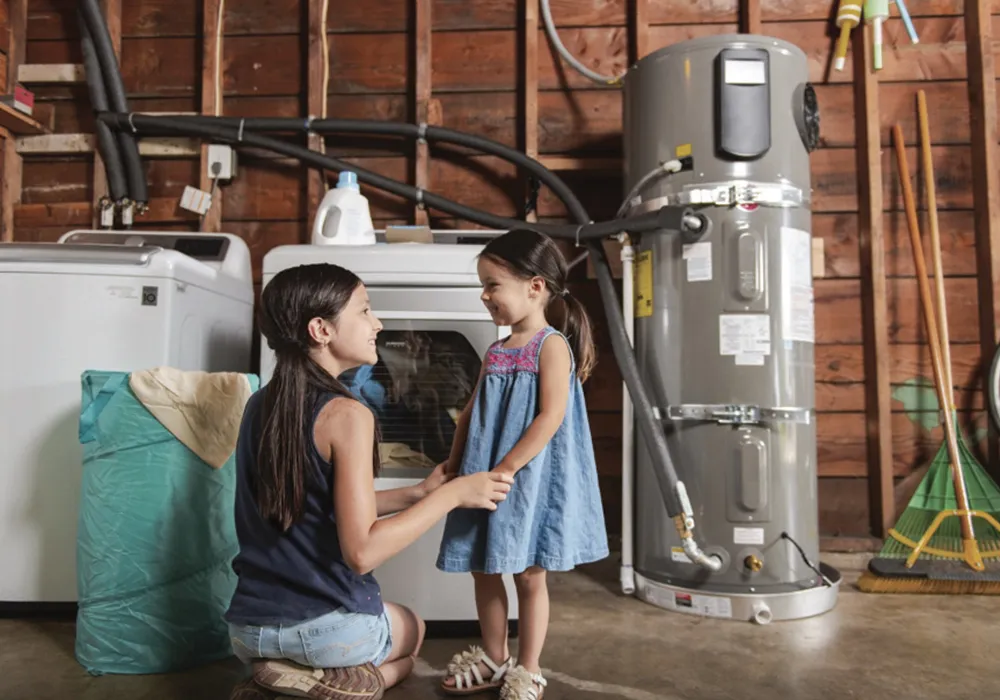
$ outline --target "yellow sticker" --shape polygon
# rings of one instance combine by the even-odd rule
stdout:
[[[634,303],[635,318],[651,317],[653,309],[653,286],[652,251],[648,250],[638,253],[635,260],[634,285],[635,298]]]
[[[678,158],[682,158],[687,157],[692,155],[692,144],[683,144],[677,146],[675,150],[675,156]]]

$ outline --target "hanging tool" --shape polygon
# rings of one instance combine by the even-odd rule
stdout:
[[[834,70],[840,71],[844,70],[851,31],[860,24],[862,11],[861,0],[840,0],[840,4],[836,18],[836,26],[841,30],[836,46],[834,58]]]
[[[903,21],[912,44],[916,44],[919,43],[919,36],[918,36],[908,11],[904,0],[893,0],[899,12],[900,16]]]
[[[864,9],[865,21],[873,26],[873,66],[876,71],[881,70],[883,66],[883,58],[882,54],[883,40],[883,24],[885,20],[889,18],[889,0],[865,0]]]

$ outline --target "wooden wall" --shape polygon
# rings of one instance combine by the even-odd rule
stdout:
[[[886,24],[885,64],[870,95],[875,97],[882,183],[888,367],[892,390],[891,469],[899,497],[906,497],[942,439],[932,393],[917,386],[931,376],[890,137],[892,123],[902,123],[912,173],[918,169],[916,91],[927,91],[941,223],[955,382],[964,423],[981,439],[987,425],[979,383],[981,353],[965,31],[962,0],[923,0],[909,3],[922,43],[912,46],[898,17]],[[812,156],[814,234],[824,240],[825,266],[816,282],[817,373],[821,530],[827,536],[863,537],[878,531],[869,509],[869,464],[873,462],[867,431],[875,417],[866,402],[863,272],[859,214],[869,201],[860,176],[853,59],[842,73],[831,72],[834,0],[760,0],[747,20],[761,33],[791,41],[805,50],[820,102],[822,148]],[[596,86],[560,62],[540,28],[537,43],[537,122],[525,123],[524,8],[519,0],[434,0],[431,6],[431,110],[443,125],[487,136],[520,148],[536,132],[538,154],[574,158],[582,169],[562,173],[596,218],[612,216],[623,187],[618,173],[586,166],[593,158],[620,156],[621,110],[619,89]],[[329,0],[330,57],[329,116],[413,121],[417,108],[418,24],[414,2]],[[224,15],[224,114],[238,116],[296,116],[308,114],[307,0],[241,0],[226,3]],[[694,37],[740,30],[739,0],[640,0],[637,11],[632,0],[553,0],[552,7],[565,45],[587,64],[605,73],[621,73],[631,56]],[[200,0],[128,0],[121,3],[123,77],[134,111],[196,111],[201,108],[203,19]],[[275,245],[308,240],[307,171],[287,162],[242,156],[237,179],[223,190],[222,229],[243,236],[252,248],[256,274],[262,254]],[[93,167],[87,155],[74,157],[35,157],[25,161],[22,203],[15,211],[16,237],[22,240],[51,240],[72,226],[89,226]],[[524,206],[523,186],[509,166],[491,157],[463,158],[438,148],[426,174],[431,191],[504,215],[520,215]],[[621,380],[603,334],[602,363],[587,389],[610,528],[619,528]],[[72,0],[29,0],[27,62],[80,63],[80,51]],[[185,186],[199,184],[198,158],[157,159],[147,163],[151,196],[162,203],[140,225],[196,229],[198,221],[173,205]],[[414,180],[415,158],[384,143],[329,140],[328,151],[395,178]],[[40,100],[53,104],[51,125],[56,133],[91,132],[93,122],[84,84],[34,87]],[[367,189],[378,224],[413,221],[414,207],[399,199]],[[576,286],[603,327],[595,282],[583,275]],[[560,219],[565,211],[551,194],[544,190],[537,205],[541,219]],[[433,226],[457,225],[432,213]],[[1000,17],[992,17],[993,34],[1000,37]]]

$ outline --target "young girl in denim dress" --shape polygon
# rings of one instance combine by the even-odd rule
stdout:
[[[590,322],[583,305],[567,291],[567,262],[552,240],[532,231],[514,230],[489,242],[479,258],[478,271],[483,287],[482,299],[497,326],[510,326],[512,335],[492,345],[486,355],[476,392],[459,419],[447,472],[465,475],[491,471],[514,475],[514,484],[506,500],[490,513],[460,508],[448,514],[437,566],[445,572],[472,572],[484,646],[474,646],[453,658],[442,686],[446,693],[463,696],[498,687],[502,700],[541,700],[546,683],[540,669],[540,656],[548,624],[549,610],[546,571],[563,571],[607,557],[609,552],[595,459],[582,386],[594,365],[595,353]],[[510,658],[507,636],[508,602],[501,575],[514,574],[520,610],[519,659]],[[548,314],[562,310],[561,330],[551,327]]]

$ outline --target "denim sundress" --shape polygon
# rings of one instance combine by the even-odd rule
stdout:
[[[592,440],[582,386],[575,374],[574,360],[566,416],[551,441],[530,462],[517,472],[511,491],[495,512],[481,509],[457,509],[448,514],[436,567],[445,572],[519,573],[534,565],[548,571],[563,571],[607,557],[609,550]],[[521,348],[503,348],[504,339],[493,344],[487,352],[487,368],[473,405],[460,476],[493,469],[523,436],[539,411],[539,356],[543,343],[551,334],[566,339],[552,327],[545,327]]]

